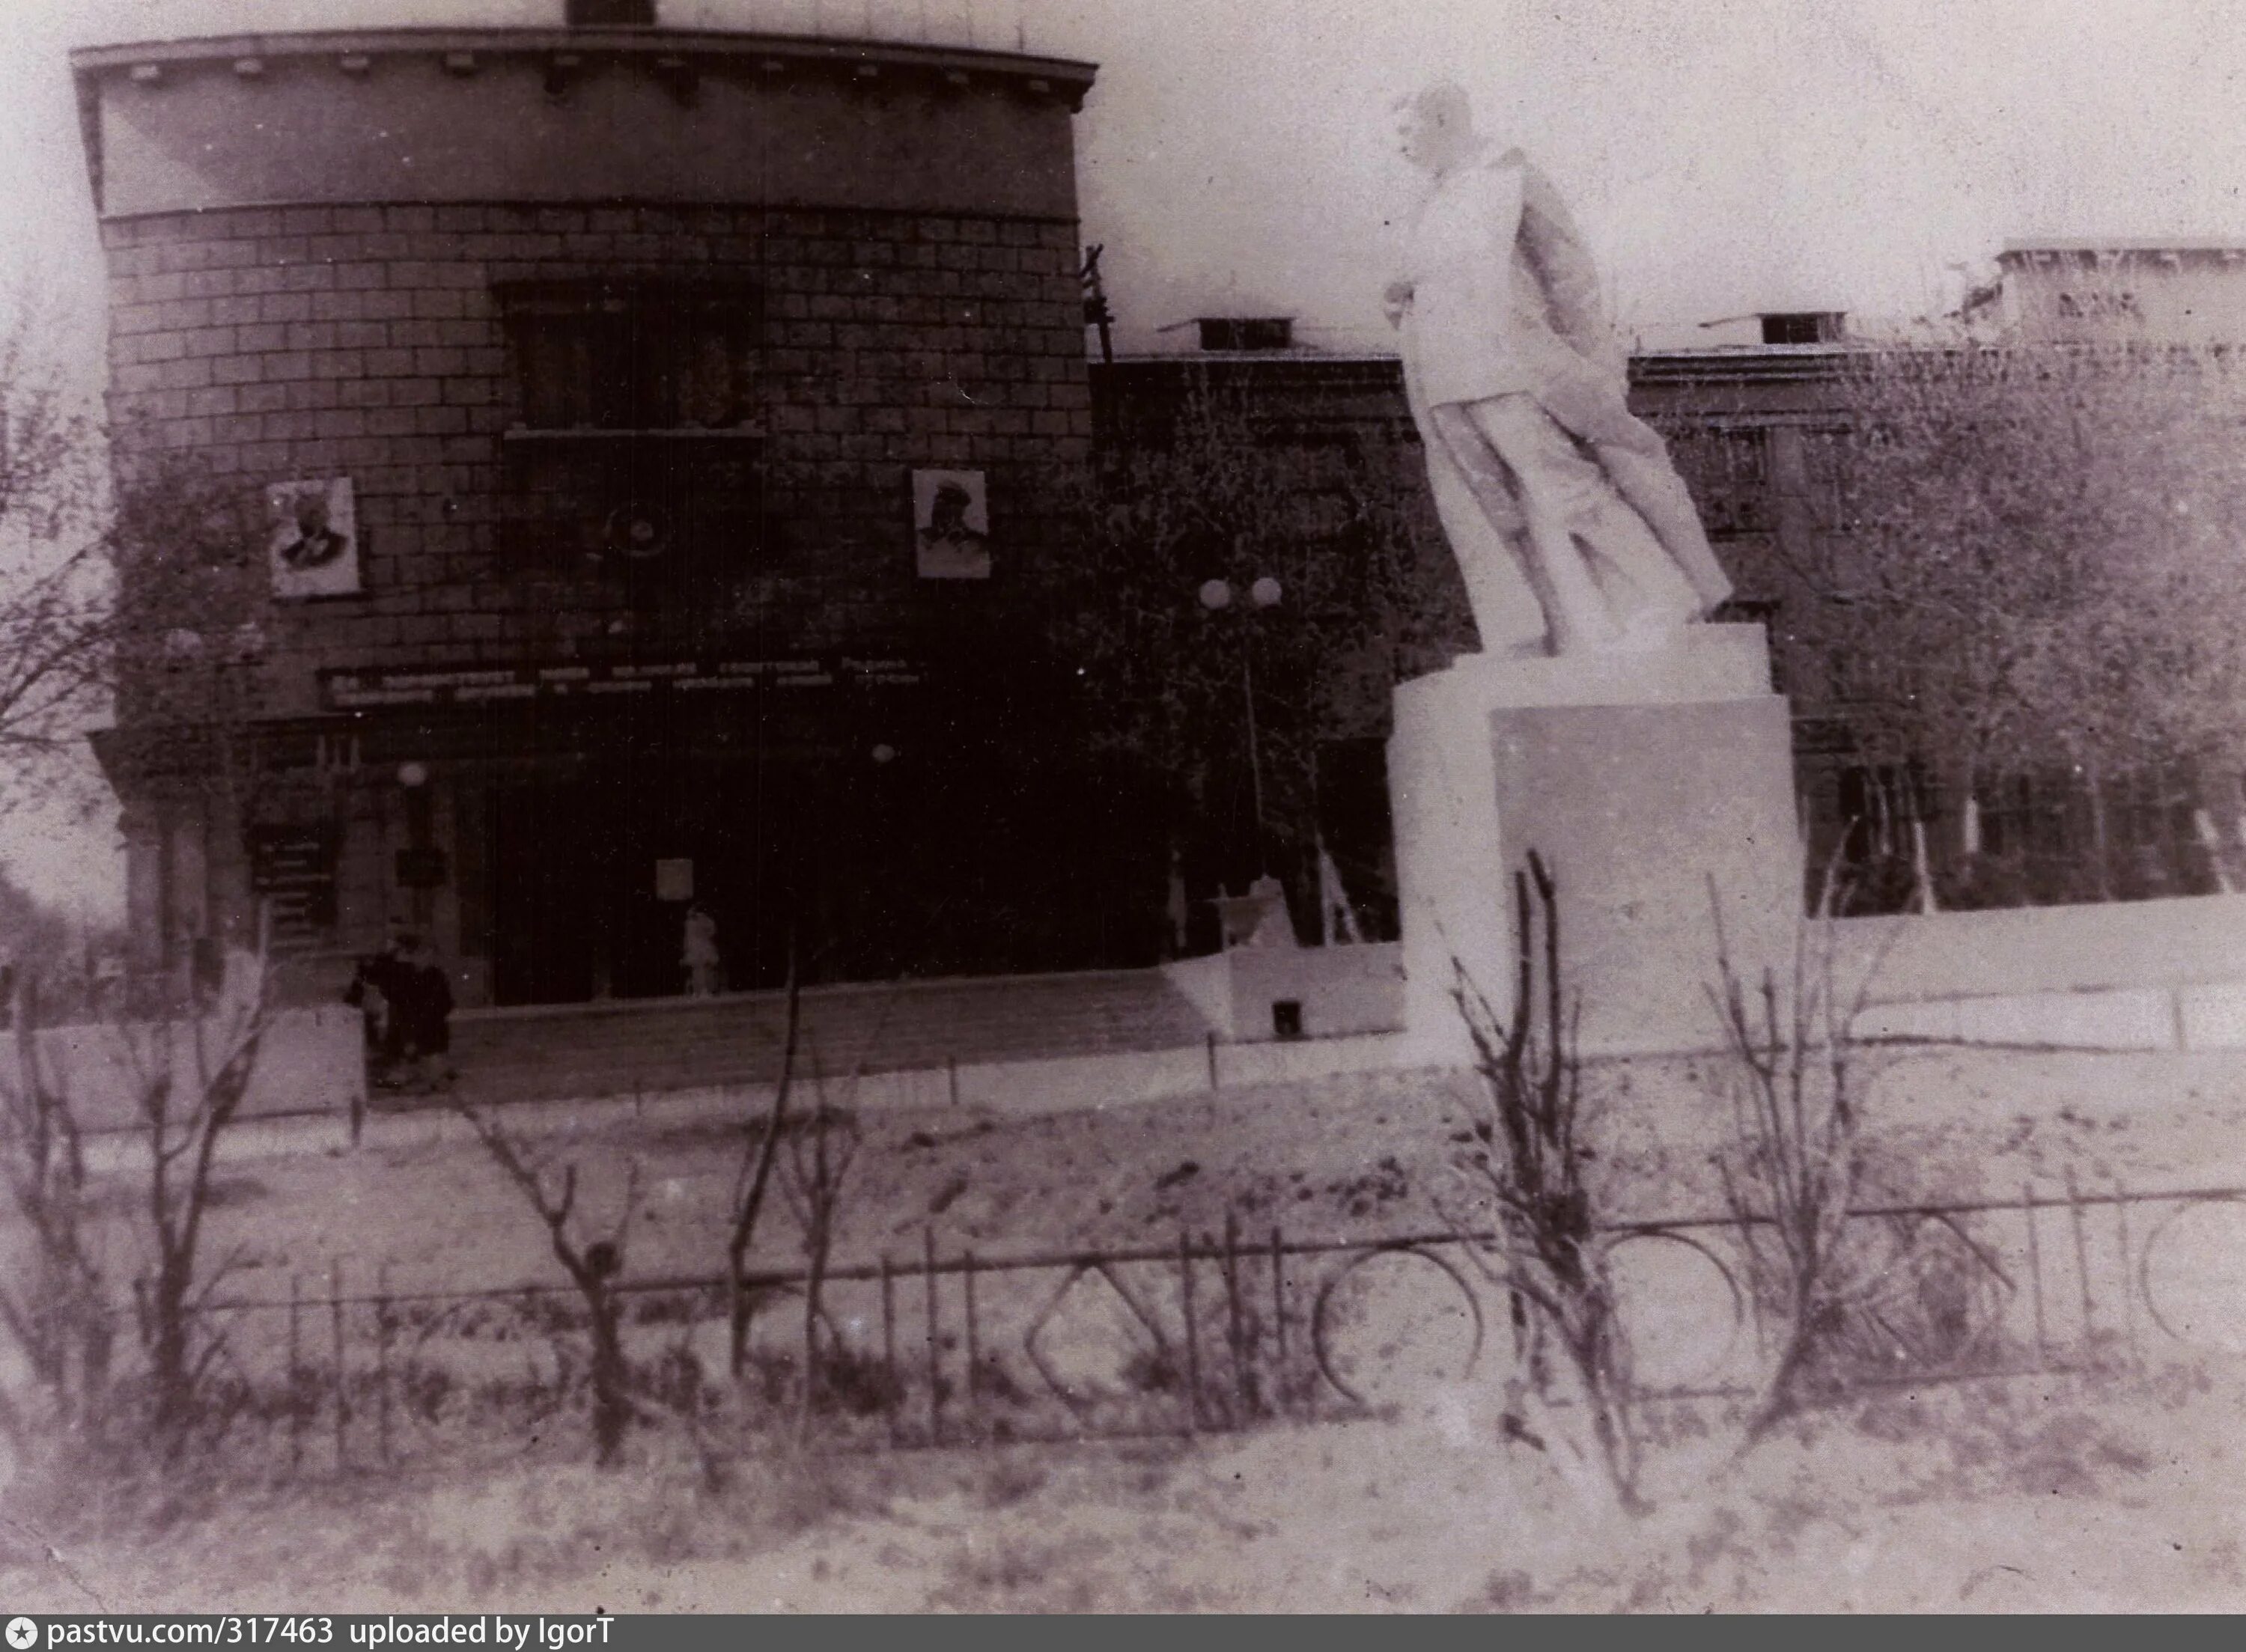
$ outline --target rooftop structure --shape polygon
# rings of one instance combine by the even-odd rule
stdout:
[[[2017,337],[2027,343],[2158,343],[2190,345],[2246,343],[2246,241],[2178,237],[2173,240],[2063,239],[2012,241],[1999,255],[2010,319]]]

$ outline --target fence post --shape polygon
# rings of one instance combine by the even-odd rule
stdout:
[[[379,1454],[384,1464],[391,1461],[391,1404],[389,1354],[391,1329],[391,1308],[388,1287],[388,1263],[386,1260],[378,1267],[376,1337],[378,1372],[378,1420]]]
[[[1739,1231],[1742,1271],[1746,1281],[1745,1294],[1755,1337],[1755,1349],[1758,1364],[1769,1358],[1769,1336],[1758,1278],[1758,1259],[1750,1217],[1742,1211],[1736,1222]],[[1517,1293],[1511,1295],[1512,1309],[1517,1316],[1521,1307]]]
[[[303,1411],[302,1404],[303,1374],[300,1326],[301,1312],[301,1277],[292,1271],[289,1281],[287,1390],[289,1441],[289,1466],[292,1476],[298,1471],[301,1459]]]
[[[1290,1383],[1286,1308],[1284,1292],[1283,1261],[1284,1254],[1281,1228],[1276,1224],[1270,1233],[1270,1256],[1275,1346],[1274,1408],[1283,1414],[1288,1408]]]
[[[970,1247],[963,1254],[967,1369],[965,1383],[970,1437],[978,1441],[982,1437],[979,1368],[980,1354],[975,1255]]]
[[[1213,1030],[1205,1035],[1208,1086],[1211,1092],[1219,1090],[1220,1084],[1217,1050],[1217,1034]]]
[[[2121,1288],[2126,1336],[2133,1365],[2141,1370],[2143,1363],[2141,1346],[2137,1326],[2135,1300],[2136,1277],[2133,1264],[2126,1192],[2117,1181],[2113,1186],[2115,1218],[2122,1264]]]
[[[930,1394],[930,1445],[938,1445],[942,1442],[940,1356],[938,1338],[938,1309],[936,1259],[932,1227],[923,1227],[923,1260],[926,1312],[926,1356]]]
[[[882,1314],[885,1410],[889,1442],[894,1446],[898,1441],[898,1413],[902,1397],[896,1360],[893,1267],[888,1254],[884,1251],[880,1260],[880,1276]]]
[[[2038,1235],[2035,1213],[2038,1207],[2032,1183],[2023,1183],[2023,1204],[2028,1239],[2029,1267],[2038,1362],[2048,1363],[2049,1347],[2043,1276],[2041,1273]]]
[[[1223,1241],[1223,1267],[1227,1294],[1228,1334],[1239,1413],[1235,1426],[1244,1426],[1254,1411],[1254,1386],[1246,1357],[1246,1336],[1244,1311],[1239,1281],[1238,1225],[1236,1213],[1227,1207]]]
[[[2066,1177],[2071,1222],[2077,1260],[2083,1316],[2082,1337],[2084,1355],[2094,1360],[2096,1356],[2095,1329],[2093,1307],[2093,1295],[2084,1213],[2072,1166],[2068,1167]]]
[[[1188,1434],[1199,1431],[1199,1349],[1188,1232],[1181,1227],[1178,1248],[1182,1310],[1185,1333],[1186,1424]]]
[[[330,1302],[335,1397],[335,1444],[337,1467],[339,1472],[348,1465],[347,1435],[350,1404],[348,1396],[341,1262],[339,1258],[331,1258],[330,1274]]]

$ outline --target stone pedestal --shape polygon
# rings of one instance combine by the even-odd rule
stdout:
[[[1431,1063],[1465,1064],[1473,1051],[1453,996],[1460,965],[1501,1017],[1509,1011],[1514,980],[1511,874],[1535,848],[1558,883],[1566,987],[1581,996],[1582,1053],[1620,1054],[1717,1048],[1721,1032],[1707,992],[1717,978],[1713,901],[1719,901],[1733,959],[1749,975],[1792,958],[1804,891],[1787,702],[1771,690],[1766,638],[1759,624],[1687,627],[1670,645],[1649,653],[1554,658],[1472,656],[1398,689],[1389,764],[1402,919],[1407,1026],[1416,1055]]]

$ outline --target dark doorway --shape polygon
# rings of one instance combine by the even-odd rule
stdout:
[[[596,808],[611,846],[599,873],[607,902],[607,960],[611,993],[621,997],[662,996],[686,989],[682,944],[687,913],[698,904],[716,922],[720,990],[745,990],[779,985],[786,976],[787,935],[813,870],[805,864],[806,844],[816,838],[800,828],[807,810],[801,787],[786,784],[793,765],[682,763],[620,765],[604,776]]]
[[[576,1002],[594,996],[593,964],[598,909],[593,883],[585,874],[590,854],[582,786],[572,783],[515,783],[495,788],[491,803],[491,855],[493,996],[501,1004]]]
[[[794,764],[696,761],[650,754],[583,769],[570,776],[504,785],[494,794],[492,840],[494,996],[502,1004],[676,996],[688,988],[683,942],[688,911],[698,904],[717,924],[720,991],[776,987],[785,980],[790,933],[803,929],[813,951],[826,907],[829,832],[807,829],[829,811]]]
[[[689,990],[684,939],[690,906],[699,905],[715,923],[720,991],[766,990],[785,983],[793,949],[802,980],[812,982],[1089,967],[1121,961],[1111,949],[1114,866],[1128,861],[1136,891],[1140,857],[1085,853],[1099,809],[1079,778],[1019,760],[1001,741],[975,743],[859,730],[752,751],[727,749],[643,725],[607,743],[609,754],[542,779],[521,779],[493,789],[490,840],[494,998],[502,1004],[671,996]]]

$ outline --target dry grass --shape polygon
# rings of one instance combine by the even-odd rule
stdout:
[[[44,1609],[489,1608],[1515,1609],[1519,1608],[2246,1606],[2234,1457],[2246,1366],[2220,1362],[2144,1377],[2059,1377],[1893,1393],[1785,1425],[1750,1458],[1732,1462],[1742,1418],[1671,1405],[1648,1413],[1647,1519],[1619,1531],[1579,1502],[1540,1455],[1502,1445],[1485,1394],[1443,1392],[1388,1420],[1147,1444],[805,1456],[774,1440],[717,1476],[679,1430],[642,1429],[607,1475],[540,1441],[514,1463],[270,1487],[169,1476],[82,1520],[18,1484],[0,1505],[0,1594]],[[1022,1122],[953,1113],[874,1118],[834,1247],[840,1259],[916,1249],[923,1223],[983,1251],[1128,1241],[1221,1226],[1227,1210],[1298,1234],[1369,1234],[1434,1224],[1428,1191],[1469,1116],[1453,1081],[1398,1075]],[[1885,1071],[1874,1179],[1911,1192],[2015,1192],[2027,1177],[2155,1185],[2246,1183],[2246,1080],[2236,1060],[1948,1053],[1917,1056]],[[214,1220],[264,1259],[267,1284],[344,1253],[356,1279],[390,1256],[393,1287],[500,1285],[547,1277],[543,1234],[466,1141],[443,1151],[262,1161],[240,1167]],[[1715,1208],[1720,1190],[1706,1160],[1723,1129],[1690,1063],[1603,1067],[1599,1167],[1626,1211]],[[706,1132],[635,1141],[648,1195],[631,1238],[634,1268],[722,1274],[725,1203],[738,1142]],[[763,1259],[787,1263],[795,1234],[773,1222]],[[582,1452],[581,1424],[562,1418],[554,1438]],[[598,1176],[597,1141],[572,1150]]]
[[[1526,1610],[2232,1608],[2246,1604],[2235,1421],[2246,1397],[2246,1365],[2230,1362],[2137,1376],[2065,1377],[1901,1392],[1787,1424],[1749,1459],[1732,1458],[1732,1423],[1675,1417],[1646,1466],[1652,1515],[1618,1522],[1580,1503],[1539,1456],[1465,1433],[1455,1411],[1205,1441],[808,1458],[777,1454],[719,1490],[694,1487],[688,1463],[655,1449],[616,1474],[565,1468],[389,1487],[340,1486],[230,1506],[225,1518],[129,1545],[42,1560],[18,1534],[0,1587],[33,1609],[194,1609],[827,1610]]]
[[[833,1244],[838,1264],[917,1251],[926,1225],[948,1249],[971,1243],[986,1255],[1065,1243],[1125,1244],[1221,1226],[1228,1207],[1251,1233],[1282,1222],[1291,1238],[1440,1226],[1430,1193],[1473,1114],[1465,1076],[1405,1073],[1359,1077],[1033,1118],[998,1118],[968,1109],[872,1116]],[[1865,1110],[1876,1122],[1868,1185],[1882,1193],[2016,1195],[2023,1180],[2076,1172],[2086,1186],[2246,1183],[2246,1065],[2235,1056],[2071,1056],[1933,1050],[1889,1064]],[[291,1270],[313,1285],[340,1256],[349,1287],[364,1288],[385,1259],[394,1290],[471,1289],[560,1282],[540,1223],[523,1218],[500,1174],[466,1140],[409,1149],[255,1159],[229,1168],[208,1241],[221,1254],[240,1245],[249,1264],[234,1287],[285,1298]],[[1603,1207],[1632,1217],[1722,1210],[1722,1187],[1709,1162],[1732,1125],[1700,1063],[1651,1061],[1592,1064],[1587,1075]],[[548,1146],[581,1159],[588,1206],[613,1208],[629,1156],[640,1159],[643,1195],[627,1241],[632,1277],[721,1275],[739,1134],[704,1128],[646,1136],[616,1129]],[[793,1266],[801,1259],[793,1223],[765,1221],[752,1266]]]

